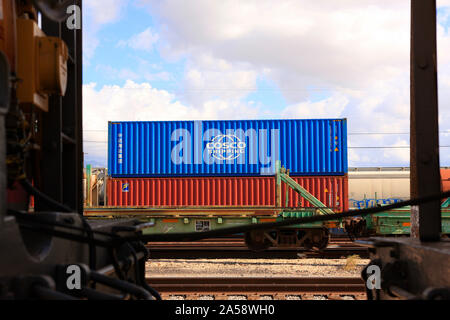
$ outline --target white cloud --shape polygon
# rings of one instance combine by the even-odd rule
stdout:
[[[130,0],[90,0],[83,2],[83,47],[84,63],[89,65],[91,59],[94,55],[97,48],[100,43],[98,37],[98,33],[104,25],[116,22],[121,18],[124,9]]]
[[[163,71],[153,72],[150,68],[146,66],[141,64],[139,71],[140,72],[136,72],[128,68],[123,68],[117,69],[111,66],[107,65],[97,65],[95,69],[96,71],[101,73],[110,80],[127,80],[138,81],[142,80],[149,81],[168,81],[172,79],[172,77],[170,73]]]
[[[314,102],[308,101],[288,106],[283,110],[282,114],[283,118],[327,118],[339,118],[343,116],[343,112],[349,101],[347,97],[339,93],[336,93],[330,97],[319,101]]]
[[[139,83],[129,80],[122,86],[115,85],[98,88],[94,82],[83,86],[83,107],[84,149],[87,161],[99,165],[106,166],[107,144],[107,129],[108,121],[144,121],[167,120],[197,120],[220,119],[256,118],[259,113],[255,107],[238,102],[232,103],[218,99],[209,101],[194,107],[185,105],[176,100],[174,95],[164,90],[155,89],[148,83]]]
[[[437,7],[446,7],[450,6],[450,0],[438,0],[436,1]]]
[[[154,44],[160,39],[157,33],[153,32],[151,28],[147,28],[147,29],[140,33],[132,36],[129,40],[122,40],[118,42],[118,47],[123,47],[127,46],[136,50],[141,50],[149,52],[153,51]]]
[[[191,58],[187,64],[185,72],[183,88],[181,94],[181,98],[189,103],[196,105],[215,99],[221,99],[234,103],[247,96],[250,92],[254,92],[256,89],[257,72],[245,63],[230,63],[222,59],[217,59],[206,53],[200,53]]]
[[[252,118],[278,114],[254,104],[241,102],[251,93],[256,91],[257,81],[260,77],[274,82],[281,91],[288,104],[281,113],[281,117],[348,117],[349,132],[409,132],[409,52],[410,30],[410,0],[346,0],[338,1],[280,0],[275,2],[267,0],[225,0],[221,1],[199,0],[195,1],[165,0],[158,1],[140,0],[139,4],[146,8],[158,24],[158,38],[154,41],[135,41],[135,47],[151,51],[156,41],[160,53],[168,60],[186,59],[182,90],[172,97],[171,104],[161,104],[170,111],[167,115],[174,119],[205,118]],[[440,98],[440,122],[446,130],[450,121],[450,38],[443,27],[438,26],[438,49]],[[349,149],[350,165],[409,165],[408,149]],[[349,137],[351,146],[384,146],[409,145],[408,135],[360,135]],[[449,15],[446,8],[438,18],[439,23],[447,23]],[[441,149],[441,158],[450,163],[449,149]],[[450,0],[440,0],[438,6],[450,6]],[[128,112],[129,101],[125,99],[123,112]],[[181,101],[176,112],[172,112],[176,100]],[[147,36],[153,39],[154,32],[150,30]],[[121,44],[131,46],[129,40]]]
[[[346,1],[337,3],[333,1],[274,1],[249,0],[244,2],[231,0],[219,1],[200,0],[193,2],[167,0],[158,2],[148,1],[152,12],[156,12],[165,27],[162,31],[172,55],[174,51],[184,55],[196,55],[200,52],[210,52],[214,58],[225,60],[230,63],[243,62],[251,64],[255,69],[266,68],[271,69],[271,75],[285,91],[285,95],[292,103],[305,98],[302,89],[313,86],[324,88],[343,87],[356,89],[368,86],[408,69],[409,19],[409,0],[397,1]]]
[[[114,22],[118,20],[124,7],[128,4],[128,0],[92,0],[83,2],[83,8],[86,10],[84,16],[88,18],[92,24],[93,27],[97,27],[105,24]]]

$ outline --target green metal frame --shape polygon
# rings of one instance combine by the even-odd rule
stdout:
[[[91,200],[91,183],[92,167],[89,163],[86,167],[86,187],[85,185],[86,191],[86,198],[85,200],[88,205],[92,205]]]
[[[276,175],[277,189],[281,188],[281,182],[284,182],[291,188],[306,200],[310,203],[315,206],[319,213],[323,215],[329,215],[334,214],[334,211],[329,208],[300,185],[292,179],[289,175],[289,170],[287,170],[283,167],[281,167],[281,161],[277,160],[276,163]],[[287,188],[286,195],[286,208],[289,200],[288,196],[289,192]],[[281,191],[280,194],[281,197]]]
[[[278,208],[273,207],[269,208],[231,208],[221,208],[217,207],[205,208],[186,208],[182,209],[170,208],[100,208],[90,208],[85,210],[85,215],[91,219],[135,218],[147,222],[153,222],[154,225],[144,230],[144,234],[193,232],[199,231],[196,222],[203,221],[208,221],[209,230],[260,223],[277,222],[292,218],[310,217],[317,214],[315,208],[296,210],[290,210],[282,211]],[[305,224],[284,227],[283,229],[312,228],[323,228],[323,222],[314,222]]]
[[[381,213],[375,214],[366,218],[367,228],[371,234],[380,235],[406,235],[410,234],[411,227],[410,218],[410,207],[405,207],[405,208],[394,210],[388,211]],[[450,234],[450,210],[448,207],[444,207],[441,209],[442,217],[442,234]]]
[[[175,219],[169,219],[158,217],[145,219],[145,221],[153,222],[154,226],[143,230],[144,234],[171,233],[199,232],[203,231],[216,230],[229,227],[242,226],[260,223],[281,221],[285,218],[281,216],[275,218],[261,217],[211,217],[200,216],[196,217],[187,217]],[[316,223],[308,223],[310,224],[301,225],[301,228],[317,228],[323,225]],[[295,228],[300,226],[293,226],[288,229]],[[204,229],[198,225],[203,225]]]

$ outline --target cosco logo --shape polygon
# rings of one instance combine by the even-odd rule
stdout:
[[[206,147],[210,154],[215,158],[219,160],[233,160],[244,154],[247,146],[245,142],[241,141],[237,136],[233,135],[219,135],[214,137],[211,142],[207,143]]]
[[[172,148],[170,154],[173,165],[219,165],[223,164],[227,165],[235,162],[236,165],[260,165],[260,175],[273,175],[275,172],[275,163],[279,159],[280,149],[280,129],[257,129],[250,128],[246,130],[240,129],[230,129],[204,128],[201,121],[194,121],[194,126],[190,129],[179,128],[172,131],[170,139],[175,143]]]

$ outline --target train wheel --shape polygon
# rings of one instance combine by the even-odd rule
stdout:
[[[245,242],[248,248],[253,251],[262,251],[266,250],[270,247],[270,243],[267,239],[264,231],[250,231],[252,232],[247,232],[245,235]]]
[[[325,249],[328,245],[330,237],[330,235],[328,229],[323,229],[320,235],[316,235],[312,238],[314,239],[313,243],[313,247],[315,247],[321,250]]]
[[[328,245],[330,236],[329,231],[325,228],[321,229],[317,229],[299,230],[303,232],[303,236],[300,240],[301,242],[301,246],[305,248],[307,250],[321,250],[325,249]]]
[[[303,247],[307,250],[312,250],[313,248],[313,242],[308,238],[304,240],[303,243]]]

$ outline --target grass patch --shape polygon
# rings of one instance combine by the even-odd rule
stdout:
[[[348,257],[347,257],[345,266],[342,268],[346,271],[352,271],[358,269],[358,263],[360,259],[361,259],[359,255],[353,255]]]

